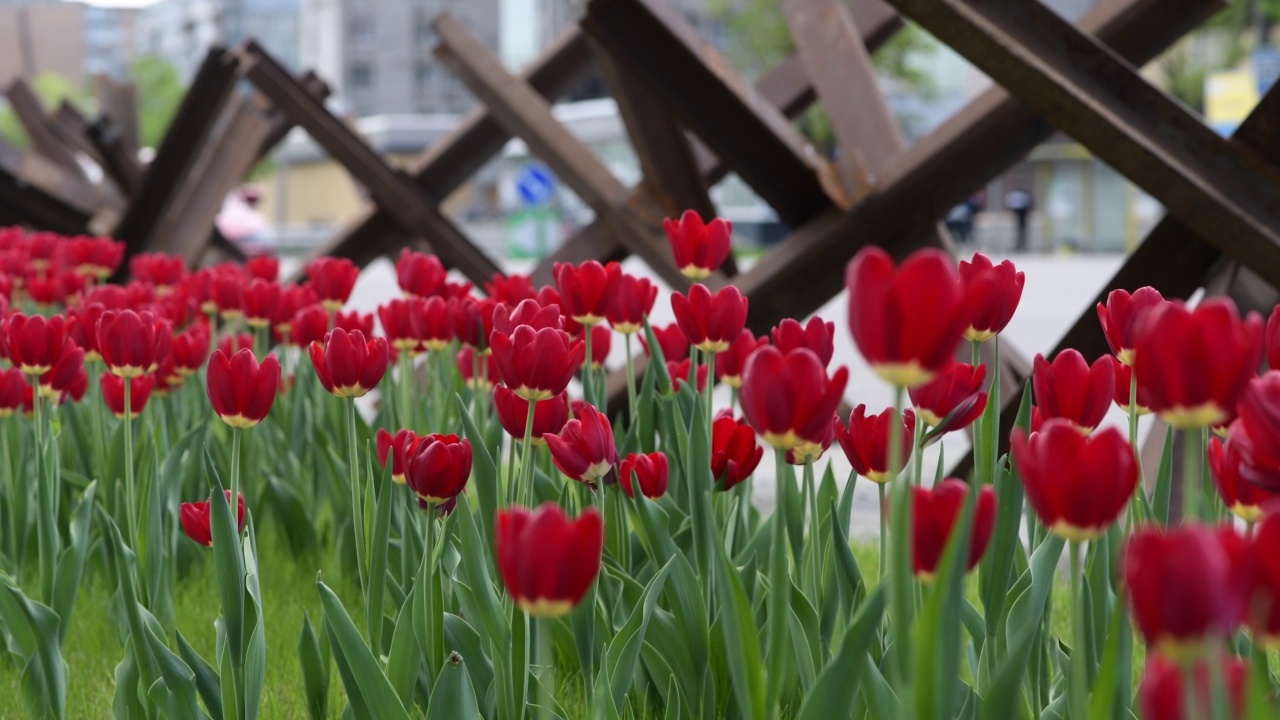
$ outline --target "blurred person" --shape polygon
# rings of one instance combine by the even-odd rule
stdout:
[[[1018,252],[1026,252],[1028,240],[1028,219],[1032,206],[1032,196],[1024,188],[1015,188],[1006,194],[1004,198],[1005,208],[1014,214],[1016,223],[1016,233],[1014,250]]]
[[[274,229],[268,220],[257,208],[261,195],[258,189],[250,185],[244,185],[228,194],[215,221],[218,230],[248,256],[274,254],[276,243]]]

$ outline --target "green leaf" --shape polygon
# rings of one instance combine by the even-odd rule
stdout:
[[[64,645],[72,614],[81,583],[85,560],[88,550],[90,534],[90,525],[96,492],[97,482],[92,482],[86,489],[72,516],[69,528],[71,542],[63,552],[58,561],[51,608],[59,617],[58,638],[59,647]]]
[[[176,632],[176,637],[179,654],[185,662],[194,672],[196,688],[211,716],[216,720],[222,720],[223,711],[220,681],[217,671],[197,653],[180,632]]]
[[[391,643],[386,665],[388,679],[395,690],[402,704],[407,708],[412,707],[415,685],[423,665],[422,647],[414,632],[416,628],[413,615],[418,605],[416,598],[422,584],[416,582],[401,607],[394,625]]]
[[[669,561],[649,582],[640,601],[633,610],[628,620],[609,643],[604,653],[602,673],[608,684],[610,698],[614,707],[621,713],[625,695],[632,682],[636,666],[655,605],[665,583],[671,565]],[[597,679],[597,686],[602,685],[601,680]]]
[[[382,625],[384,612],[388,548],[390,541],[390,527],[392,507],[396,500],[397,493],[391,492],[390,463],[379,472],[374,473],[370,467],[371,476],[377,484],[376,505],[370,538],[369,559],[369,577],[366,589],[366,623],[371,645],[376,655],[381,655],[384,648],[382,640]],[[366,455],[371,458],[374,454],[371,449]]]
[[[226,491],[207,448],[204,455],[209,476],[214,488],[210,500],[210,517],[214,559],[225,629],[233,664],[238,667],[243,663],[244,651],[244,629],[245,567],[236,520],[226,499]]]
[[[163,696],[168,700],[162,704],[167,707],[170,717],[195,719],[207,717],[199,708],[197,699],[196,676],[190,667],[177,655],[172,652],[150,627],[144,627],[145,638],[156,659],[163,683],[158,680],[149,693],[154,701],[159,704],[157,688],[163,688]]]
[[[499,469],[487,447],[483,435],[472,418],[460,396],[455,396],[465,435],[471,443],[473,459],[473,477],[480,509],[480,525],[483,538],[492,538],[498,504],[499,486]]]
[[[454,720],[464,718],[479,718],[480,714],[474,691],[468,674],[464,667],[464,657],[455,651],[449,654],[432,691],[430,703],[426,715],[426,720]]]
[[[444,632],[446,647],[461,654],[464,659],[464,665],[470,677],[472,688],[476,690],[477,699],[483,703],[493,682],[494,674],[493,664],[483,651],[483,642],[479,633],[460,617],[451,613],[446,613],[444,617]],[[493,715],[493,707],[486,707],[484,714],[487,718]]]
[[[723,614],[720,622],[733,691],[744,720],[763,720],[769,716],[765,693],[765,679],[762,671],[763,663],[755,617],[738,573],[732,566],[722,546],[716,544],[715,580],[714,584],[719,596]]]
[[[1173,428],[1169,427],[1166,432],[1164,444],[1155,484],[1154,497],[1154,510],[1156,519],[1163,527],[1169,524],[1170,500],[1172,492],[1173,478]]]
[[[353,623],[336,594],[317,578],[317,585],[327,626],[331,634],[335,656],[341,658],[348,667],[354,687],[347,685],[348,695],[358,693],[366,704],[371,717],[381,720],[408,720],[409,716],[394,689]]]
[[[0,602],[0,623],[8,632],[26,636],[28,649],[24,654],[25,666],[22,676],[23,686],[32,715],[62,719],[65,715],[67,666],[62,656],[58,634],[59,617],[50,608],[29,598],[8,577],[0,576],[5,602]]]
[[[327,717],[326,710],[330,679],[327,647],[323,652],[320,640],[315,632],[308,615],[304,614],[303,624],[300,634],[298,649],[309,715],[312,720],[322,720]]]
[[[847,631],[830,663],[824,668],[802,704],[795,720],[827,720],[842,709],[847,709],[841,717],[851,717],[855,696],[860,688],[859,684],[850,681],[857,673],[864,660],[869,660],[868,650],[876,636],[885,607],[884,586],[879,586],[862,605],[852,624]]]

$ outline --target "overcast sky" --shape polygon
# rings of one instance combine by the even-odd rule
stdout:
[[[153,4],[159,0],[85,0],[88,4],[111,7],[141,7]]]

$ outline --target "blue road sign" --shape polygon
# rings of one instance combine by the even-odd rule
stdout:
[[[549,202],[555,191],[555,179],[550,170],[544,166],[537,164],[531,164],[524,167],[517,176],[516,181],[517,192],[522,203],[527,206],[532,207],[542,206]]]

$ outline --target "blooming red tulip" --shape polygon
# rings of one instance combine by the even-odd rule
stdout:
[[[173,363],[173,368],[179,375],[188,376],[194,374],[204,365],[208,358],[210,350],[210,339],[208,326],[197,322],[173,338],[170,351],[170,357]]]
[[[492,332],[490,342],[503,382],[526,400],[541,400],[551,398],[564,390],[585,358],[585,347],[581,341],[573,342],[566,331],[544,328],[536,331],[528,326],[519,326],[510,335],[497,331]]]
[[[547,444],[555,464],[566,476],[593,486],[612,471],[618,459],[612,427],[607,417],[597,411],[594,406],[586,405],[582,414],[567,422],[561,432],[556,434],[545,434],[543,438]]]
[[[917,416],[930,427],[937,428],[939,432],[947,432],[964,428],[974,422],[985,410],[988,398],[985,388],[985,365],[974,366],[956,362],[929,383],[909,389],[909,395]]]
[[[520,274],[503,275],[495,272],[490,281],[483,284],[486,294],[497,302],[506,304],[513,307],[527,299],[537,299],[537,294],[529,276]]]
[[[679,361],[670,361],[666,363],[666,369],[676,391],[690,382],[691,375],[694,371],[692,361],[687,358]],[[706,365],[700,363],[697,367],[696,389],[698,393],[704,393],[708,378]]]
[[[470,442],[455,435],[430,434],[420,439],[407,459],[405,480],[409,488],[421,499],[437,507],[454,498],[462,492],[471,472],[473,457]]]
[[[499,422],[508,435],[517,440],[523,440],[525,436],[529,402],[505,386],[499,385],[494,390],[494,405]],[[562,392],[549,399],[537,402],[535,409],[531,439],[538,444],[545,444],[544,434],[560,433],[569,419],[569,404],[567,392]]]
[[[1280,513],[1276,512],[1275,503],[1270,503],[1270,509],[1255,528],[1252,537],[1246,539],[1247,548],[1239,555],[1241,569],[1251,582],[1244,620],[1252,632],[1255,641],[1272,648],[1280,644],[1280,559],[1274,551],[1280,541]]]
[[[375,436],[376,450],[380,464],[385,468],[390,457],[392,465],[392,481],[402,484],[406,484],[406,470],[408,461],[417,445],[423,439],[410,429],[401,429],[393,435],[386,430],[380,428]]]
[[[746,362],[755,351],[769,343],[768,338],[756,338],[749,329],[744,329],[725,351],[717,354],[715,366],[716,378],[731,388],[740,388],[742,381],[742,373],[745,368]],[[683,345],[687,353],[687,343]]]
[[[20,369],[14,368],[0,370],[0,417],[10,417],[23,406],[26,393],[31,392],[31,387]]]
[[[1230,428],[1230,441],[1239,453],[1241,460],[1238,470],[1243,479],[1251,483],[1273,490],[1280,490],[1280,447],[1277,443],[1280,438],[1280,371],[1269,371],[1261,377],[1251,380],[1238,406],[1239,418]]]
[[[635,497],[635,489],[633,485],[633,472],[635,482],[639,485],[640,493],[651,499],[657,499],[666,493],[669,480],[669,472],[668,459],[663,452],[657,451],[649,454],[632,453],[622,460],[619,466],[619,480],[622,490],[630,497]]]
[[[510,335],[519,325],[526,325],[538,330],[545,328],[565,330],[565,319],[558,305],[552,304],[543,306],[537,299],[525,299],[513,308],[503,303],[498,304],[493,310],[493,329]]]
[[[667,326],[653,327],[652,331],[666,362],[680,361],[689,357],[690,342],[678,324],[674,323]],[[641,344],[647,356],[650,352],[646,337],[640,335]]]
[[[289,342],[297,347],[308,348],[313,342],[322,341],[330,329],[330,314],[321,304],[313,304],[299,309],[290,322]]]
[[[1236,440],[1243,431],[1238,421],[1232,424],[1230,435],[1231,439],[1225,442],[1215,437],[1210,439],[1207,452],[1210,469],[1219,495],[1228,509],[1237,516],[1249,522],[1255,522],[1262,517],[1264,503],[1280,495],[1280,489],[1270,489],[1246,480],[1241,473],[1241,468],[1250,460],[1244,456],[1244,447],[1249,447],[1247,440],[1242,441]]]
[[[712,447],[711,464],[712,476],[724,491],[730,490],[753,473],[762,458],[763,448],[757,443],[755,431],[746,423],[738,421],[726,411],[715,419],[712,426]]]
[[[349,258],[321,257],[314,260],[308,265],[306,270],[309,283],[326,309],[332,312],[341,308],[349,298],[359,275],[359,269]]]
[[[692,285],[687,296],[679,293],[673,293],[671,301],[677,324],[692,345],[706,352],[718,353],[728,349],[744,328],[748,310],[748,301],[735,286],[730,285],[713,294],[701,283]]]
[[[17,311],[4,321],[4,346],[13,365],[29,375],[39,375],[49,370],[61,355],[67,335],[67,325],[63,316],[57,315],[47,318],[38,315],[29,317]]]
[[[43,270],[51,265],[61,239],[58,234],[49,232],[33,232],[28,239],[28,249],[30,266],[38,270]]]
[[[1097,313],[1109,346],[1118,359],[1125,364],[1132,366],[1139,327],[1140,320],[1148,310],[1165,305],[1166,301],[1158,291],[1150,287],[1141,287],[1132,294],[1122,289],[1114,290],[1108,296],[1106,304],[1098,303]]]
[[[1152,409],[1173,427],[1185,429],[1221,424],[1229,419],[1248,383],[1256,374],[1262,355],[1262,320],[1255,312],[1241,320],[1231,299],[1216,297],[1205,300],[1192,311],[1180,302],[1170,302],[1150,311],[1140,325],[1134,351],[1134,367],[1140,384],[1148,389]]]
[[[68,396],[78,401],[84,394],[87,388],[88,380],[84,365],[85,352],[68,339],[59,358],[50,370],[40,376],[39,380],[41,395],[54,402],[63,402]]]
[[[130,273],[133,278],[155,285],[157,292],[167,293],[182,282],[186,275],[185,261],[182,257],[170,255],[166,253],[158,252],[154,253],[141,253],[130,259]]]
[[[1117,406],[1125,413],[1129,413],[1130,395],[1133,386],[1132,379],[1133,367],[1121,362],[1113,356],[1107,356],[1112,365],[1114,376],[1114,399]],[[1137,386],[1137,394],[1138,402],[1135,412],[1139,416],[1151,413],[1148,387],[1140,382]]]
[[[131,381],[131,385],[129,389],[128,418],[135,418],[140,415],[145,408],[154,386],[154,378],[150,375],[146,375],[130,377],[119,376],[112,373],[103,373],[101,379],[102,394],[108,409],[118,418],[124,419],[126,415],[125,404],[125,383]]]
[[[847,428],[837,416],[834,421],[836,437],[856,473],[878,484],[888,483],[898,472],[905,468],[913,449],[916,417],[911,410],[905,410],[898,426],[901,433],[898,458],[893,468],[889,468],[890,440],[890,430],[894,413],[893,408],[887,408],[878,415],[866,416],[866,406],[861,404],[853,409]]]
[[[642,330],[644,322],[651,312],[656,300],[658,289],[649,279],[624,273],[619,278],[617,293],[606,309],[607,318],[611,327],[616,331],[624,335],[634,334]]]
[[[309,350],[312,363],[322,384],[328,392],[339,397],[352,398],[363,396],[376,387],[385,374],[389,359],[389,350],[386,340],[380,337],[369,339],[359,330],[349,333],[341,328],[335,328],[326,337],[323,343],[313,341]]]
[[[293,338],[293,323],[295,317],[301,309],[311,306],[319,306],[319,299],[314,290],[308,285],[293,285],[282,286],[276,305],[271,309],[271,327],[281,341],[291,345],[304,345]],[[328,321],[326,311],[324,324],[326,332]],[[316,337],[322,337],[323,333]]]
[[[1024,272],[1017,271],[1012,261],[1006,260],[997,265],[981,253],[975,253],[970,262],[960,261],[958,271],[963,285],[966,310],[970,320],[964,336],[971,341],[983,342],[1002,332],[1010,321],[1020,301],[1025,281]]]
[[[1214,714],[1213,687],[1215,673],[1220,673],[1225,685],[1223,692],[1229,708],[1228,717],[1234,719],[1245,717],[1246,699],[1249,677],[1249,666],[1238,657],[1224,652],[1217,658],[1197,660],[1194,665],[1193,674],[1195,708],[1193,713],[1186,713],[1187,692],[1184,685],[1186,672],[1180,663],[1157,654],[1148,656],[1142,681],[1138,691],[1142,717],[1151,720],[1187,720],[1191,718],[1208,718],[1219,717]]]
[[[848,377],[847,369],[842,367],[829,377],[818,356],[806,348],[798,348],[786,354],[771,346],[766,346],[754,353],[747,363],[740,392],[740,399],[744,416],[772,447],[788,450],[808,444],[820,444],[828,434],[831,421],[841,400]]]
[[[804,347],[814,352],[825,367],[829,364],[834,353],[834,323],[824,321],[820,318],[814,317],[803,327],[797,320],[786,318],[771,331],[772,343],[784,354],[795,348]]]
[[[183,528],[188,537],[197,543],[207,546],[212,546],[211,515],[211,498],[207,500],[193,503],[182,503],[180,507],[180,520]],[[242,531],[244,527],[244,512],[245,508],[243,495],[238,495],[238,503],[237,516],[238,530]],[[225,494],[228,504],[230,499],[230,491],[226,490]]]
[[[148,310],[138,314],[131,310],[118,311],[108,310],[102,314],[97,326],[98,350],[109,370],[114,374],[124,377],[136,377],[153,370],[170,351],[172,340],[172,329],[168,321],[157,317]]]
[[[222,350],[216,350],[209,359],[207,375],[207,390],[213,409],[225,423],[236,428],[249,428],[261,422],[268,414],[276,396],[281,374],[279,362],[274,354],[267,355],[260,365],[251,350],[243,349],[229,358]]]
[[[493,388],[500,375],[495,358],[491,352],[480,357],[478,363],[475,349],[465,346],[457,355],[457,365],[460,374],[465,384],[474,391],[487,392]]]
[[[226,320],[233,320],[243,317],[245,300],[245,279],[237,274],[221,273],[215,275],[211,282],[210,289],[211,298],[216,306],[219,316]]]
[[[1276,305],[1268,318],[1265,328],[1265,345],[1268,367],[1273,370],[1280,369],[1280,305]]]
[[[396,266],[397,281],[402,291],[408,295],[422,297],[438,295],[443,289],[447,272],[442,262],[434,255],[418,252],[406,248],[401,250]]]
[[[935,249],[918,250],[898,269],[888,253],[875,245],[860,250],[850,263],[846,272],[846,286],[849,291],[848,309],[849,325],[856,345],[872,367],[885,381],[900,387],[912,387],[927,383],[954,360],[954,353],[970,320],[964,301],[964,289],[952,260],[945,252]]]
[[[98,322],[106,309],[101,303],[82,304],[68,312],[66,325],[67,335],[85,352],[86,358],[93,360],[101,360],[101,355],[98,350],[98,343],[97,330]]]
[[[81,274],[102,280],[110,276],[119,268],[123,260],[125,249],[124,243],[106,238],[83,236],[78,236],[63,244],[69,253],[68,264],[76,268]]]
[[[413,333],[420,341],[422,350],[435,351],[449,347],[454,337],[454,319],[451,312],[453,306],[451,302],[437,296],[426,298],[419,306],[422,311],[413,313],[411,319],[414,326]]]
[[[620,290],[621,268],[617,261],[601,265],[598,261],[592,260],[576,266],[569,263],[555,263],[554,274],[561,297],[561,308],[563,313],[578,322],[588,326],[596,324],[606,319],[609,308]]]
[[[247,324],[254,328],[264,328],[271,325],[273,313],[281,301],[282,289],[280,285],[273,281],[269,281],[254,277],[243,289],[243,311]]]
[[[592,368],[598,370],[604,367],[612,346],[612,333],[611,328],[598,324],[590,326],[592,344],[590,358],[584,357],[584,363],[589,361]],[[585,343],[585,327],[584,334],[575,337],[575,340],[581,340]]]
[[[936,484],[932,488],[912,487],[912,540],[911,545],[913,572],[927,582],[932,582],[952,532],[956,525],[970,489],[969,483],[950,477]],[[972,570],[978,563],[986,549],[994,529],[997,502],[994,487],[987,485],[980,488],[976,499],[966,571]]]
[[[730,253],[732,226],[730,221],[714,217],[710,223],[705,223],[695,210],[686,210],[678,221],[668,218],[664,219],[664,229],[670,242],[676,265],[684,275],[695,280],[704,279],[721,267]]]
[[[1145,528],[1134,531],[1122,553],[1120,565],[1134,619],[1149,646],[1170,659],[1189,659],[1200,655],[1231,634],[1240,621],[1249,588],[1248,578],[1238,571],[1234,546],[1241,542],[1231,527],[1213,529],[1196,524],[1167,528]]]
[[[1032,385],[1036,403],[1045,419],[1060,418],[1070,421],[1079,431],[1087,433],[1100,424],[1111,404],[1114,394],[1114,370],[1109,358],[1100,358],[1090,367],[1081,354],[1072,348],[1059,353],[1051,364],[1040,353],[1034,358]]]
[[[452,318],[454,335],[463,345],[486,351],[493,331],[493,320],[497,303],[491,299],[476,299],[469,296],[459,299],[451,299],[448,303],[448,315]]]
[[[418,317],[425,313],[425,300],[417,297],[393,299],[380,306],[377,311],[383,331],[390,345],[398,351],[414,352],[421,348],[422,340],[417,334],[421,327],[421,323],[417,321]]]
[[[1137,485],[1139,476],[1137,463],[1127,437],[1117,428],[1107,428],[1085,437],[1068,421],[1055,417],[1046,421],[1039,431],[1028,436],[1022,429],[1015,429],[1011,439],[1013,457],[1026,492],[1026,498],[1044,525],[1052,532],[1070,541],[1092,540],[1102,536],[1125,508]]]
[[[567,614],[581,601],[599,573],[603,543],[603,520],[596,508],[588,508],[576,520],[570,520],[558,505],[547,502],[535,512],[518,506],[498,511],[495,521],[494,548],[503,582],[518,607],[535,617],[554,618]]]

